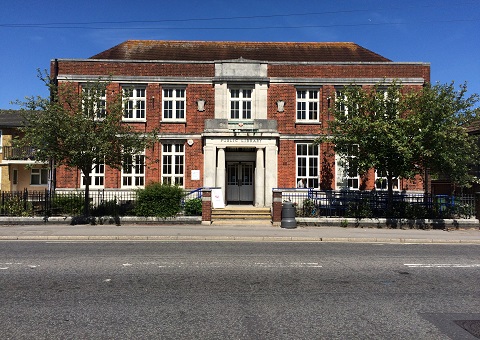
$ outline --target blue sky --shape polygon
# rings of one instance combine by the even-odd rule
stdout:
[[[1,74],[0,109],[19,108],[9,102],[29,96],[48,96],[46,88],[37,77],[37,69],[49,69],[50,60],[57,58],[87,58],[129,39],[241,41],[287,41],[312,42],[351,41],[397,62],[431,62],[431,82],[449,83],[453,80],[458,85],[466,81],[470,93],[480,93],[480,0],[405,0],[401,1],[355,0],[318,1],[312,0],[253,0],[231,1],[214,0],[180,1],[149,0],[128,2],[115,0],[85,1],[20,0],[16,1],[4,1],[1,6],[0,29],[0,61],[3,68]]]

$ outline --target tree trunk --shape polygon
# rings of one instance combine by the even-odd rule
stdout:
[[[85,217],[89,217],[90,213],[89,198],[89,190],[91,178],[90,173],[84,175],[85,181],[85,190],[84,205],[83,214]]]
[[[390,171],[387,171],[387,217],[389,217],[392,215],[393,211],[393,176],[392,176]]]

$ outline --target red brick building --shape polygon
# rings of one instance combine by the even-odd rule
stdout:
[[[182,41],[127,41],[88,59],[57,59],[51,62],[51,73],[60,83],[68,81],[82,85],[99,77],[109,77],[112,81],[107,91],[105,99],[108,105],[109,96],[122,91],[129,104],[125,111],[124,122],[135,126],[140,131],[149,131],[155,128],[160,131],[158,145],[131,159],[121,172],[98,164],[92,179],[93,187],[109,190],[129,190],[159,181],[176,183],[187,189],[203,187],[221,187],[225,202],[251,204],[257,206],[270,206],[272,202],[272,189],[279,187],[295,187],[301,178],[308,187],[330,190],[351,189],[383,189],[374,170],[361,178],[343,171],[329,144],[315,145],[311,142],[326,131],[330,118],[329,109],[334,103],[337,91],[348,84],[371,86],[382,81],[398,80],[406,87],[420,87],[430,80],[430,67],[427,63],[395,62],[353,43],[207,42]],[[57,173],[57,189],[82,188],[80,171],[59,169]],[[421,190],[422,184],[399,180],[397,190]]]

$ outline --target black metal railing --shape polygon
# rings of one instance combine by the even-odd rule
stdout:
[[[3,154],[3,159],[8,160],[29,160],[27,159],[34,160],[35,158],[35,149],[31,147],[19,147],[7,146],[3,146],[2,150]]]
[[[475,195],[454,196],[417,193],[394,192],[393,199],[389,202],[387,191],[327,191],[311,189],[304,189],[288,188],[282,190],[282,200],[294,202],[298,217],[341,217],[364,218],[395,218],[418,219],[474,218],[476,214]]]
[[[72,191],[63,191],[55,192],[50,194],[48,190],[42,191],[30,191],[25,189],[24,191],[2,191],[0,194],[0,216],[75,216],[83,214],[84,204],[84,191],[80,190]],[[91,216],[123,216],[134,215],[134,210],[137,197],[136,191],[111,191],[103,189],[99,190],[91,190],[89,195],[90,209]],[[202,194],[201,188],[190,191],[185,190],[185,196],[181,203],[184,209],[188,201],[201,199]],[[201,208],[201,200],[200,201],[200,210]]]

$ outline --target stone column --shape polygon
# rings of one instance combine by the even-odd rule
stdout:
[[[213,146],[204,146],[204,182],[203,186],[206,187],[215,187],[215,172],[216,168],[215,166],[216,162],[215,147]]]
[[[256,148],[256,157],[255,180],[255,206],[260,207],[265,207],[265,178],[264,155],[264,148]]]
[[[275,145],[267,145],[265,151],[265,163],[266,167],[265,172],[265,186],[264,184],[265,192],[265,206],[270,207],[272,203],[272,197],[271,193],[273,189],[277,187],[278,165],[277,153],[278,147]]]
[[[225,176],[226,172],[225,153],[225,149],[223,148],[218,148],[217,151],[217,159],[216,178],[216,182],[215,186],[221,188],[222,192],[222,196],[225,201]]]

